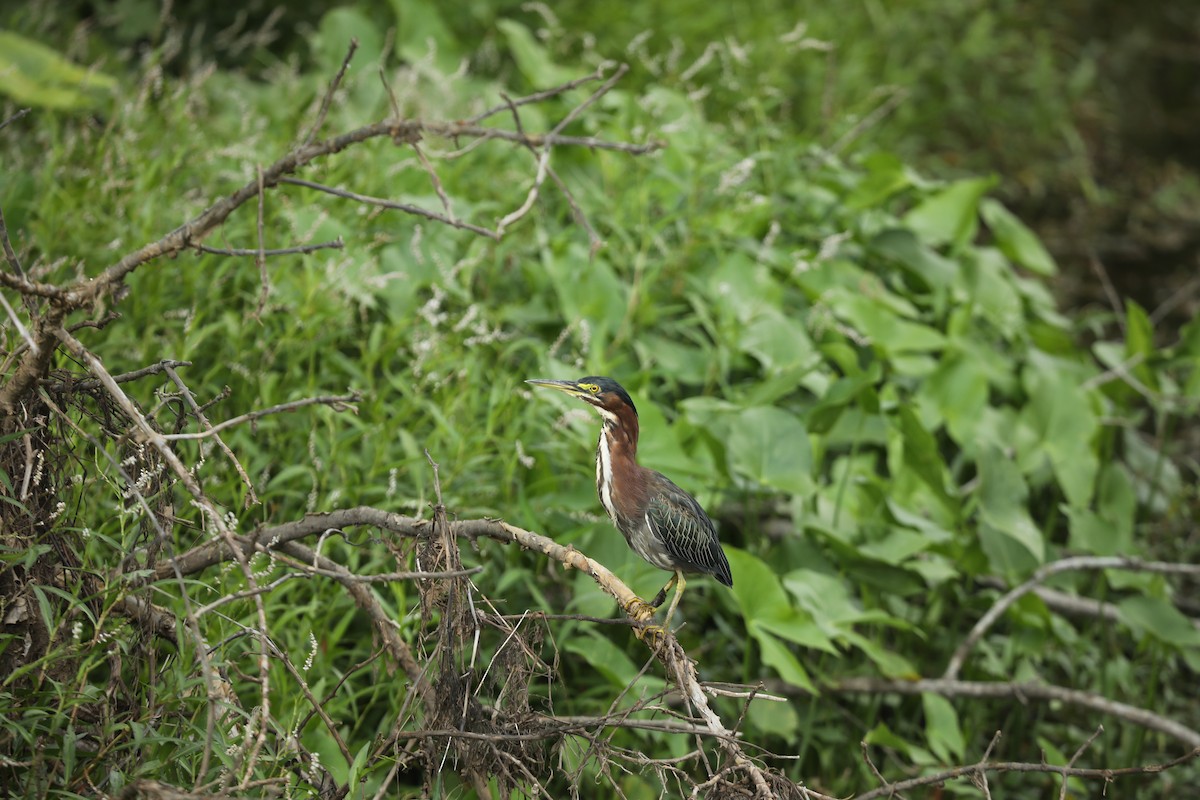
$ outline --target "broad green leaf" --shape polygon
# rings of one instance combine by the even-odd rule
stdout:
[[[1154,338],[1153,325],[1146,311],[1138,304],[1131,300],[1126,300],[1126,340],[1125,357],[1126,361],[1136,359],[1138,363],[1126,367],[1142,385],[1155,390],[1159,388],[1157,378],[1149,363],[1157,353]]]
[[[757,699],[747,708],[747,720],[757,730],[767,735],[783,737],[792,737],[799,731],[800,719],[793,702],[776,702]]]
[[[979,499],[981,543],[996,569],[1007,575],[1022,573],[1045,562],[1045,544],[1043,535],[1029,515],[1027,508],[1028,489],[1018,467],[994,446],[983,447],[978,460],[979,473]]]
[[[1117,605],[1119,615],[1123,622],[1135,630],[1176,647],[1200,647],[1200,632],[1189,618],[1183,614],[1170,603],[1162,599],[1148,596],[1134,596],[1121,601]]]
[[[831,641],[812,620],[792,610],[789,614],[783,617],[762,617],[755,620],[756,626],[785,640],[807,648],[820,650],[836,655],[838,651]]]
[[[546,50],[536,39],[527,27],[518,22],[507,19],[499,19],[495,24],[507,41],[509,49],[519,69],[529,83],[535,87],[546,88],[562,84],[577,76],[570,71],[555,64]]]
[[[926,551],[933,543],[921,533],[898,527],[890,530],[882,538],[865,543],[858,548],[863,555],[893,565],[899,565],[909,560],[917,554]]]
[[[1018,335],[1027,323],[1022,298],[1014,281],[1014,275],[1010,265],[1000,251],[991,247],[971,248],[962,255],[963,272],[971,301],[984,317],[997,327],[1006,338],[1011,339]]]
[[[813,345],[804,327],[793,319],[771,309],[758,316],[747,326],[738,339],[739,348],[757,359],[768,373],[779,372],[812,365],[817,358]]]
[[[959,266],[957,262],[940,255],[930,247],[922,243],[910,229],[894,228],[882,232],[871,240],[871,248],[881,256],[894,261],[929,286],[943,289],[952,285],[959,278]]]
[[[876,152],[866,157],[861,161],[867,172],[845,199],[845,207],[858,210],[877,206],[896,193],[911,186],[913,182],[913,175],[910,169],[898,158],[892,154]]]
[[[330,9],[321,19],[315,45],[316,53],[323,65],[322,69],[331,74],[338,68],[344,59],[352,39],[357,39],[358,45],[353,64],[359,69],[377,69],[383,46],[383,31],[376,20],[359,10],[347,7]],[[372,85],[380,85],[377,79]]]
[[[1100,423],[1092,409],[1090,397],[1080,386],[1075,372],[1057,360],[1039,360],[1023,373],[1023,378],[1031,398],[1020,416],[1038,436],[1034,445],[1048,457],[1058,482],[1071,505],[1077,508],[1086,508],[1091,500],[1100,463],[1092,444]]]
[[[431,59],[441,72],[448,74],[454,72],[463,57],[462,49],[444,20],[438,5],[430,0],[390,0],[396,23],[396,52],[408,62],[419,62]]]
[[[911,407],[903,404],[897,411],[896,420],[901,437],[903,452],[903,464],[921,478],[937,496],[949,505],[953,505],[953,500],[945,490],[945,465],[935,438],[923,425]]]
[[[892,354],[941,350],[945,345],[945,336],[934,328],[900,318],[896,313],[871,297],[842,290],[830,290],[827,299],[834,313],[869,338],[871,344],[884,352]]]
[[[961,447],[968,452],[973,452],[978,443],[978,426],[987,403],[989,389],[987,376],[979,361],[960,352],[945,355],[934,372],[922,384],[918,396],[932,404],[945,422],[948,432]]]
[[[756,623],[750,622],[748,629],[758,644],[763,663],[773,668],[782,679],[793,686],[803,689],[813,694],[819,694],[807,672],[793,653],[782,642],[763,630]]]
[[[1052,276],[1057,273],[1057,267],[1052,257],[1035,234],[998,201],[992,198],[985,198],[980,205],[980,211],[1000,249],[1010,260],[1031,271],[1041,275]]]
[[[973,239],[978,227],[978,214],[981,196],[998,182],[994,178],[976,178],[958,181],[926,199],[905,215],[904,222],[927,243],[934,246],[949,245],[956,250]]]
[[[1070,542],[1073,549],[1098,555],[1115,555],[1128,554],[1134,551],[1134,522],[1136,510],[1136,498],[1132,482],[1127,471],[1122,465],[1113,463],[1101,469],[1096,497],[1097,511],[1067,507],[1066,512],[1070,522]]]
[[[38,42],[5,30],[0,30],[0,92],[19,104],[48,108],[71,109],[95,108],[108,101],[117,85],[115,78],[98,71],[84,68],[64,58],[56,51]]]
[[[824,433],[831,427],[849,404],[856,400],[878,381],[882,373],[880,362],[874,361],[868,370],[857,372],[834,381],[828,388],[817,403],[809,408],[806,419],[808,429],[814,433]],[[877,410],[878,406],[877,398],[872,393],[863,399],[872,410]]]
[[[858,648],[871,660],[884,676],[895,679],[908,680],[919,680],[921,675],[909,660],[902,655],[888,649],[877,642],[854,631],[845,631],[844,636],[846,642]]]
[[[725,551],[731,566],[734,583],[732,591],[744,617],[748,620],[763,618],[784,618],[794,612],[787,594],[782,587],[779,578],[764,561],[744,550],[726,546]]]
[[[662,679],[652,675],[644,675],[638,679],[639,667],[619,648],[610,639],[593,631],[586,631],[579,629],[576,635],[563,642],[564,649],[580,657],[581,662],[588,664],[599,673],[615,687],[623,689],[631,685],[635,679],[639,680],[639,691],[656,692],[662,685]]]
[[[795,493],[803,493],[811,489],[811,453],[807,432],[802,422],[794,415],[777,408],[761,406],[747,409],[734,417],[726,444],[732,469],[768,487]]]
[[[956,763],[962,760],[966,746],[965,741],[955,709],[945,697],[927,692],[922,694],[925,718],[926,736],[931,749],[943,762]]]

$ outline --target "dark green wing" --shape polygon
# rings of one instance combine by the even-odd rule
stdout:
[[[721,547],[713,524],[701,506],[695,499],[664,476],[655,472],[647,518],[651,531],[671,556],[691,571],[711,574],[726,586],[732,586],[732,577],[728,561]]]

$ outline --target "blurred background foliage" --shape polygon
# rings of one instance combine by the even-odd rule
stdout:
[[[591,476],[596,421],[565,399],[531,397],[524,378],[611,374],[627,386],[643,415],[642,460],[696,493],[718,521],[734,568],[735,590],[690,582],[679,636],[707,679],[767,683],[796,702],[753,705],[745,724],[749,740],[797,758],[778,765],[796,780],[838,795],[872,784],[857,745],[864,737],[890,753],[880,763],[891,777],[975,759],[1001,729],[1004,759],[1063,763],[1100,720],[1076,707],[811,692],[847,676],[933,677],[1000,590],[1065,554],[1197,561],[1194,408],[1200,395],[1200,331],[1193,288],[1200,230],[1196,127],[1200,20],[1186,1],[1133,8],[1113,2],[759,3],[750,14],[729,5],[473,2],[243,3],[236,6],[121,0],[23,5],[0,14],[2,118],[31,103],[35,112],[2,132],[0,197],[15,244],[51,278],[96,271],[204,208],[296,142],[353,35],[361,47],[326,130],[337,131],[389,115],[382,68],[407,116],[454,119],[619,59],[633,71],[570,132],[669,142],[656,156],[558,151],[555,163],[607,245],[594,258],[565,201],[552,194],[501,242],[289,188],[267,197],[268,246],[344,238],[346,251],[270,261],[270,303],[256,320],[259,280],[251,261],[186,254],[137,271],[117,323],[87,337],[114,373],[166,358],[190,359],[189,386],[202,398],[231,387],[224,415],[348,387],[366,392],[356,417],[319,410],[269,420],[228,436],[264,502],[246,511],[234,469],[211,453],[202,468],[207,490],[237,512],[241,529],[359,503],[424,515],[432,499],[425,447],[439,460],[448,508],[462,519],[491,514],[577,546],[647,594],[662,582],[601,519]],[[963,678],[1047,682],[1098,693],[1195,725],[1200,646],[1195,582],[1109,571],[1059,575],[1054,588],[1111,602],[1116,619],[1064,616],[1029,595],[972,651]],[[139,775],[192,784],[204,722],[185,657],[152,673],[169,712],[149,719],[135,703],[100,723],[104,770],[73,751],[74,709],[95,704],[100,625],[84,603],[58,596],[41,610],[64,635],[52,655],[76,666],[75,681],[0,677],[6,753],[41,746],[24,785],[39,793],[114,792]],[[335,585],[292,581],[270,595],[275,640],[299,663],[318,637],[310,681],[319,697],[371,651],[369,627]],[[553,697],[557,714],[602,714],[645,658],[628,631],[567,622],[554,629],[564,693]],[[99,458],[82,441],[59,527],[87,563],[112,565],[143,544],[139,520]],[[529,608],[611,616],[615,608],[585,576],[560,574],[529,553],[482,547],[478,584],[514,612]],[[438,167],[460,217],[492,221],[518,203],[533,171],[528,153],[486,149]],[[316,179],[365,194],[438,206],[425,172],[391,146],[369,144],[322,163]],[[327,704],[355,753],[390,724],[400,698],[360,672]],[[1094,766],[1127,766],[1179,754],[1178,742],[1112,718],[1088,755]],[[363,542],[328,542],[326,552],[363,571],[388,571],[388,556]],[[619,731],[621,744],[663,756],[682,746],[667,733]],[[254,247],[254,214],[242,213],[225,225],[213,246]],[[320,725],[300,732],[342,780],[352,773]],[[1200,777],[1192,766],[1143,785],[1145,796],[1171,796]],[[305,717],[305,699],[282,691],[276,706],[281,730]],[[578,94],[528,110],[527,127],[556,121]],[[196,591],[207,597],[241,588],[239,576],[215,571]],[[414,638],[408,588],[380,590]],[[626,797],[658,797],[654,776],[625,775]],[[217,642],[251,620],[248,605],[206,634]],[[1013,775],[992,782],[1013,792],[1048,786],[1044,778]],[[124,681],[141,687],[152,667],[129,661]],[[194,509],[180,507],[180,544],[191,539]],[[1104,295],[1095,265],[1106,266],[1120,300]],[[136,636],[112,622],[119,647]],[[151,406],[155,385],[132,388]],[[208,451],[181,445],[192,464]]]

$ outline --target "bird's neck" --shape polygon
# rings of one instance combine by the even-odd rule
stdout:
[[[628,509],[621,506],[635,503],[642,483],[632,479],[641,469],[636,460],[639,429],[636,416],[630,414],[627,418],[613,419],[606,415],[597,446],[597,489],[601,502],[612,519],[620,528],[620,519],[629,516]]]

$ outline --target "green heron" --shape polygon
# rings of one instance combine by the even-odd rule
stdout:
[[[640,424],[635,405],[626,390],[611,378],[590,376],[576,381],[548,380],[527,380],[529,384],[555,389],[581,399],[595,408],[604,420],[597,448],[597,490],[602,505],[633,551],[655,567],[674,573],[650,604],[654,608],[660,607],[674,584],[675,593],[664,623],[670,622],[685,585],[684,573],[710,574],[727,587],[733,585],[730,566],[719,542],[713,523],[696,500],[661,473],[640,466],[636,459]]]

